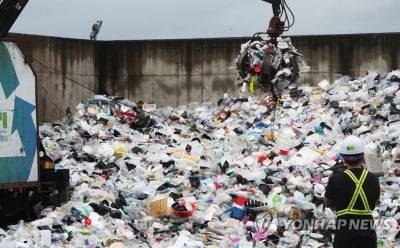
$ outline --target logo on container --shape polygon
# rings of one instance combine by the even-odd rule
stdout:
[[[0,127],[3,129],[7,129],[8,125],[7,116],[7,112],[0,112],[0,123],[1,121]]]

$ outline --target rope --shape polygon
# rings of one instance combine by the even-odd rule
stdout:
[[[95,91],[91,89],[79,82],[71,78],[64,76],[62,77],[70,81],[74,84],[81,86],[83,88],[84,88],[93,93],[95,93]],[[33,62],[35,62],[39,64],[48,69],[52,73],[56,73],[59,72],[52,69],[52,68],[41,62],[33,58],[32,57]]]
[[[74,84],[81,86],[83,88],[84,88],[93,93],[96,92],[91,89],[80,83],[75,80],[72,79],[65,76],[62,76],[66,79],[69,80]],[[58,72],[52,69],[52,68],[41,62],[33,58],[32,57],[32,61],[37,63],[42,66],[48,69],[50,73],[56,73]],[[56,108],[59,112],[65,114],[65,112],[56,101],[49,100]],[[42,85],[41,90],[46,94],[44,95],[49,95],[49,93]],[[50,99],[52,99],[51,97]],[[50,82],[51,84],[51,81]]]

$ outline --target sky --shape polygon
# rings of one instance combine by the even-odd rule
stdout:
[[[231,37],[248,37],[257,32],[265,32],[272,14],[272,5],[261,0],[204,0],[200,1],[188,0],[96,0],[30,0],[9,32],[81,39],[88,39],[93,25],[98,20],[102,20],[103,24],[97,36],[97,40],[134,40],[167,39],[216,38]],[[346,34],[400,32],[399,12],[400,8],[400,0],[285,0],[295,17],[293,26],[281,36],[303,35]]]

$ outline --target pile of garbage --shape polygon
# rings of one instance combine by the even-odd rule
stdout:
[[[124,98],[97,95],[68,112],[64,120],[39,126],[39,136],[46,156],[55,162],[54,170],[70,169],[71,199],[59,206],[49,206],[41,210],[41,218],[28,223],[20,222],[0,230],[0,247],[169,247],[331,247],[333,235],[331,223],[335,215],[331,209],[323,207],[323,196],[329,176],[344,169],[338,150],[341,141],[347,134],[359,135],[366,143],[366,167],[379,176],[382,189],[381,202],[373,212],[375,218],[391,224],[377,230],[380,247],[399,247],[398,229],[400,218],[399,198],[400,126],[400,70],[384,74],[371,71],[365,76],[353,79],[343,75],[333,82],[321,81],[317,86],[303,85],[284,91],[278,102],[269,93],[243,98],[236,98],[225,95],[215,104],[210,102],[193,103],[175,108],[169,107],[157,109],[154,104],[136,103]]]
[[[241,86],[251,93],[258,92],[261,90],[270,90],[276,100],[281,97],[283,89],[291,85],[295,85],[301,72],[306,72],[310,71],[310,67],[306,65],[304,57],[296,48],[291,41],[291,37],[272,39],[268,35],[266,38],[264,33],[255,33],[251,39],[241,45],[240,53],[236,59],[237,77],[239,81],[238,85]]]

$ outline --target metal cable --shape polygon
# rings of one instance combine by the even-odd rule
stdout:
[[[79,82],[71,78],[64,76],[62,76],[66,79],[67,79],[73,83],[82,87],[83,88],[84,88],[93,93],[95,93],[95,91],[91,89]],[[32,57],[33,62],[35,62],[50,70],[51,73],[56,73],[58,72],[54,70],[45,64],[33,58]]]

